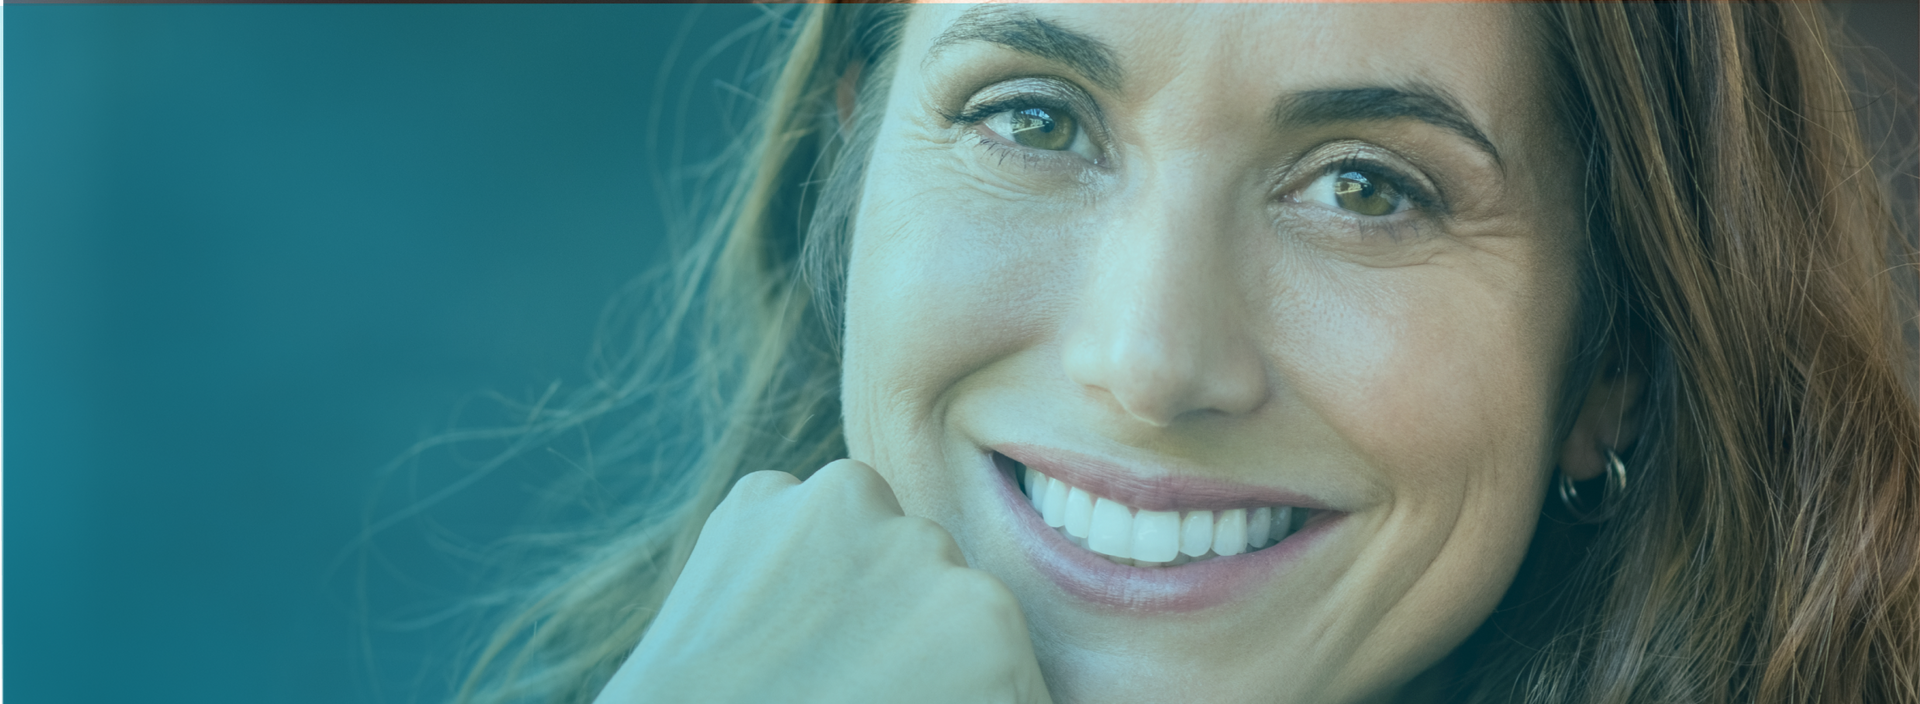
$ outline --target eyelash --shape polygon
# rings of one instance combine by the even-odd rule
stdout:
[[[1083,116],[1081,111],[1067,105],[1062,101],[1041,95],[1026,93],[994,100],[974,106],[960,113],[943,115],[951,125],[978,128],[988,119],[1005,112],[1036,108],[1068,113],[1087,137],[1104,153],[1105,149],[1098,137],[1098,133]],[[1009,157],[1021,159],[1030,165],[1037,166],[1053,163],[1057,159],[1070,157],[1084,162],[1084,158],[1070,153],[1040,150],[1009,143],[981,134],[977,143],[1003,159]]]
[[[1367,174],[1405,199],[1413,210],[1434,214],[1444,213],[1445,205],[1437,195],[1398,169],[1376,160],[1357,155],[1349,155],[1316,170],[1315,179],[1356,170]],[[973,106],[959,113],[942,115],[954,126],[978,128],[987,120],[1004,112],[1035,108],[1068,113],[1100,150],[1106,151],[1091,123],[1082,117],[1082,111],[1067,105],[1065,101],[1034,93],[1021,93]],[[1055,164],[1059,158],[1085,159],[1077,155],[1030,148],[979,134],[978,144],[1002,158],[1014,157],[1032,166]],[[1390,216],[1361,216],[1349,213],[1353,216],[1373,220]],[[1304,185],[1289,192],[1289,196],[1305,189]]]
[[[1397,169],[1375,160],[1355,155],[1348,155],[1333,163],[1319,169],[1315,179],[1331,175],[1357,171],[1371,176],[1376,182],[1383,183],[1406,200],[1415,209],[1427,212],[1438,213],[1443,211],[1443,205],[1437,196]],[[1291,192],[1296,194],[1307,186],[1303,186]]]

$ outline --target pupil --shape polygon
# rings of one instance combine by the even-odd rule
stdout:
[[[1336,192],[1340,195],[1357,195],[1362,198],[1372,198],[1375,194],[1375,188],[1365,176],[1358,172],[1349,172],[1341,175],[1340,181],[1336,186]]]
[[[1052,151],[1069,149],[1078,133],[1076,124],[1069,114],[1056,114],[1047,108],[1031,107],[1014,111],[1009,116],[1011,132],[1010,136],[1016,143],[1033,148]]]
[[[1334,186],[1335,197],[1341,208],[1363,215],[1378,216],[1390,214],[1396,206],[1396,199],[1388,197],[1362,172],[1353,171],[1342,173]]]
[[[1054,122],[1046,116],[1045,111],[1035,108],[1031,108],[1018,112],[1021,124],[1017,129],[1021,131],[1033,130],[1037,129],[1043,133],[1051,133],[1054,128]]]

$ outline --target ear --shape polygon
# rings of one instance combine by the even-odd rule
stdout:
[[[1644,372],[1621,363],[1625,355],[1613,354],[1603,360],[1593,378],[1573,427],[1563,445],[1560,461],[1561,471],[1574,481],[1584,481],[1599,476],[1607,467],[1606,451],[1617,452],[1636,441],[1640,427],[1641,398],[1645,385]]]
[[[850,62],[836,86],[836,105],[841,126],[844,131],[851,121],[857,98],[858,81],[864,65],[864,61],[857,59]]]

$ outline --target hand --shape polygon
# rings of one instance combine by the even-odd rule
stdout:
[[[1018,601],[995,576],[969,568],[952,536],[929,519],[905,516],[891,489],[871,467],[843,459],[825,466],[803,484],[786,472],[760,472],[743,477],[707,521],[686,566],[647,633],[596,700],[596,704],[647,702],[995,702],[1050,703]]]

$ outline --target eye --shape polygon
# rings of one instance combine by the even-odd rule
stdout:
[[[1090,161],[1098,161],[1100,154],[1075,117],[1068,111],[1055,108],[1033,106],[1002,110],[985,117],[981,124],[1002,138],[1021,146],[1044,151],[1070,151]]]
[[[1303,202],[1315,202],[1364,216],[1383,216],[1406,210],[1410,204],[1408,195],[1396,184],[1391,176],[1361,168],[1341,166],[1329,170],[1300,192],[1297,198]]]

